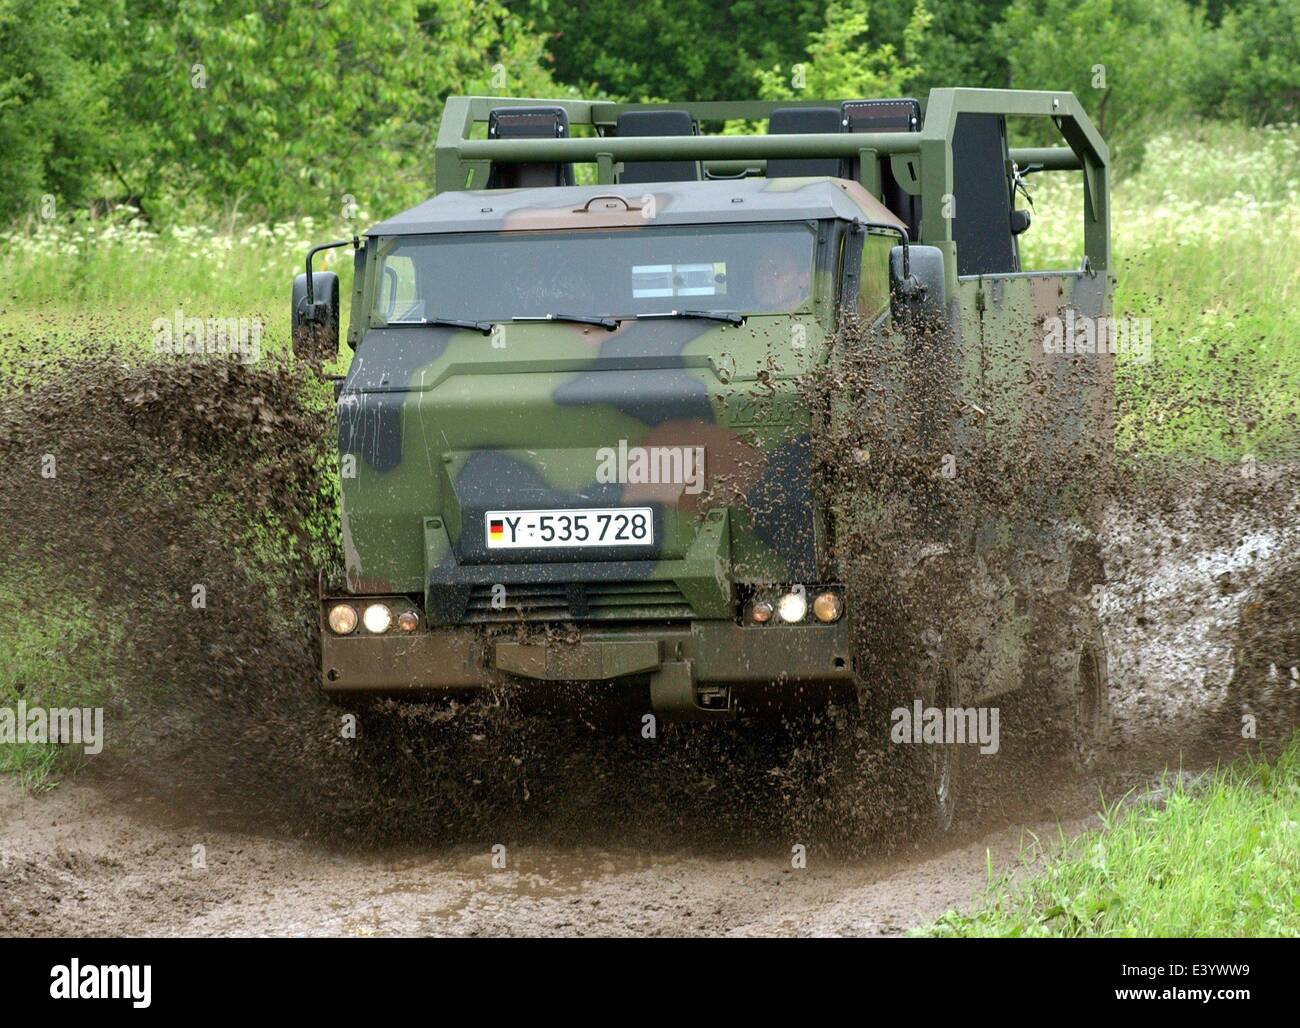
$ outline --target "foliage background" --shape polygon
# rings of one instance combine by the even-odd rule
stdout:
[[[85,217],[130,202],[154,228],[178,222],[265,222],[306,215],[335,220],[346,204],[381,213],[419,201],[432,189],[432,141],[445,96],[468,92],[675,100],[925,92],[937,85],[1074,89],[1113,145],[1121,166],[1138,164],[1145,138],[1197,116],[1259,125],[1300,119],[1300,0],[703,0],[565,0],[329,0],[308,4],[277,0],[0,0],[0,223]]]

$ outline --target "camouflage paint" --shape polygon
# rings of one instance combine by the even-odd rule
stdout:
[[[356,592],[423,593],[435,569],[425,565],[424,519],[440,517],[451,544],[447,558],[458,564],[491,567],[528,560],[528,551],[486,552],[482,525],[485,510],[647,505],[655,510],[655,545],[645,551],[619,550],[616,564],[639,564],[618,577],[639,578],[652,573],[645,563],[686,558],[708,509],[732,510],[731,557],[751,581],[807,580],[815,574],[808,478],[807,417],[798,400],[796,380],[824,348],[825,330],[814,320],[779,315],[751,317],[743,327],[696,319],[629,321],[613,332],[592,325],[507,324],[502,349],[480,333],[421,327],[373,329],[364,334],[338,402],[340,455],[354,457],[355,477],[342,479],[342,514],[347,540],[347,588]],[[676,485],[597,483],[598,451],[624,440],[631,446],[704,447],[706,488],[695,495]],[[550,563],[586,561],[591,578],[616,577],[582,552],[550,551],[532,572],[545,581]]]
[[[338,401],[339,456],[356,470],[343,478],[341,508],[348,594],[420,596],[430,626],[410,638],[323,637],[326,689],[478,688],[489,683],[492,669],[531,678],[589,680],[647,673],[665,696],[677,682],[849,681],[853,662],[846,625],[763,628],[738,624],[740,590],[828,580],[827,539],[811,490],[810,413],[799,386],[803,374],[832,360],[840,255],[832,249],[849,223],[901,224],[861,183],[834,179],[746,180],[447,192],[370,230],[366,282],[354,295],[355,354]],[[1106,152],[1069,95],[944,90],[914,154],[894,157],[920,163],[928,242],[942,251],[961,396],[977,414],[961,430],[995,436],[1000,444],[1070,454],[1085,440],[1109,440],[1109,358],[1067,362],[1042,353],[1043,321],[1070,305],[1082,313],[1109,313]],[[810,309],[790,314],[751,314],[742,327],[705,320],[625,320],[616,331],[578,324],[506,323],[503,347],[481,333],[443,328],[368,324],[380,238],[441,232],[575,230],[795,220],[823,225]],[[1055,116],[1077,151],[1084,146],[1088,251],[1095,271],[957,278],[950,227],[936,219],[939,195],[951,184],[951,124],[957,110],[996,108],[1011,95],[1009,112]],[[635,505],[654,509],[655,543],[641,550],[487,551],[482,532],[485,510]],[[705,489],[597,482],[598,449],[630,445],[705,448]],[[467,621],[518,620],[520,599],[549,618],[582,624],[562,650],[553,645],[495,641]],[[988,614],[988,662],[1013,665],[1023,650],[1026,618],[993,604]],[[994,519],[980,528],[990,555],[1007,553],[1017,529]],[[439,168],[484,171],[482,160],[461,161],[446,125],[439,139]],[[484,589],[505,587],[506,617],[488,617]],[[459,119],[499,101],[449,101]],[[862,291],[878,309],[889,293],[883,277]],[[1048,497],[1069,513],[1069,497]],[[863,274],[884,275],[879,260]]]

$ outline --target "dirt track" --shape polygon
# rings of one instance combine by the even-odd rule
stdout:
[[[507,851],[507,868],[494,871],[489,849],[463,846],[433,857],[402,850],[371,856],[332,855],[315,845],[239,833],[160,825],[149,816],[125,811],[94,788],[77,785],[45,797],[25,798],[7,783],[0,792],[3,832],[5,911],[16,920],[0,927],[5,934],[292,935],[891,935],[966,902],[983,883],[986,846],[999,864],[1014,859],[1022,833],[1010,828],[929,858],[793,869],[788,855],[755,853],[726,859],[682,851],[647,852],[612,848],[559,849],[526,845]],[[205,846],[207,870],[192,868],[192,846]]]
[[[12,783],[0,783],[0,934],[369,935],[893,935],[976,900],[990,859],[996,868],[1014,867],[1030,833],[1046,840],[1085,829],[1099,793],[1141,795],[1166,766],[1203,767],[1245,748],[1231,730],[1238,713],[1224,707],[1224,691],[1231,669],[1232,625],[1249,589],[1295,546],[1295,522],[1250,513],[1210,534],[1189,512],[1113,515],[1108,565],[1116,569],[1103,606],[1110,643],[1117,728],[1116,753],[1103,775],[1045,785],[1039,776],[987,774],[971,800],[981,811],[944,845],[925,851],[912,848],[845,863],[811,853],[804,869],[791,867],[791,838],[779,835],[729,848],[687,826],[668,826],[659,845],[628,844],[616,828],[623,796],[604,796],[603,827],[570,845],[523,836],[505,849],[505,868],[493,868],[491,841],[460,841],[448,848],[390,848],[360,853],[274,835],[274,826],[231,827],[230,819],[135,795],[119,783],[85,778],[45,795],[23,795]],[[194,846],[202,846],[207,868],[194,867]]]

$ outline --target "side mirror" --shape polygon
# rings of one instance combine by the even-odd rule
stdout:
[[[893,317],[900,322],[921,320],[941,324],[947,320],[946,278],[942,251],[936,247],[912,244],[908,249],[910,268],[904,268],[904,250],[902,246],[894,246],[890,252],[890,271],[891,305]]]
[[[292,350],[297,358],[319,366],[338,357],[340,325],[339,305],[340,289],[338,275],[332,272],[314,272],[312,278],[313,301],[308,300],[307,274],[298,275],[293,282],[291,328]]]

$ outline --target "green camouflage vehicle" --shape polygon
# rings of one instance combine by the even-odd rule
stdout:
[[[841,559],[847,504],[833,505],[816,488],[814,446],[830,421],[871,420],[849,392],[815,411],[806,382],[843,358],[846,324],[863,339],[928,335],[957,359],[950,397],[972,414],[960,431],[994,433],[1016,452],[1063,455],[1080,440],[1109,441],[1109,352],[1074,347],[1075,324],[1109,315],[1108,151],[1071,93],[945,89],[916,99],[639,104],[477,97],[449,99],[436,146],[437,196],[353,239],[355,270],[347,344],[355,352],[337,398],[345,577],[321,595],[321,687],[338,698],[463,696],[503,683],[635,707],[662,719],[731,719],[762,711],[869,702],[873,694],[911,695],[942,708],[975,704],[1041,679],[1078,731],[1080,757],[1096,751],[1109,720],[1104,648],[1085,599],[1098,578],[1095,502],[1084,488],[1048,496],[1055,532],[1032,531],[996,509],[918,544],[918,562],[940,553],[975,598],[960,653],[946,642],[950,625],[925,625],[925,670],[914,683],[873,681],[855,610]],[[1021,270],[1018,241],[1030,218],[1015,206],[1026,173],[1081,171],[1083,260],[1071,269]],[[293,286],[294,351],[318,363],[338,352],[339,279],[310,269]],[[927,763],[926,794],[938,824],[951,821],[957,749],[945,742]],[[1064,147],[1009,149],[1008,117],[1055,126]],[[1069,339],[1052,353],[1044,323],[1065,314]],[[756,126],[753,135],[719,134],[725,121]]]

